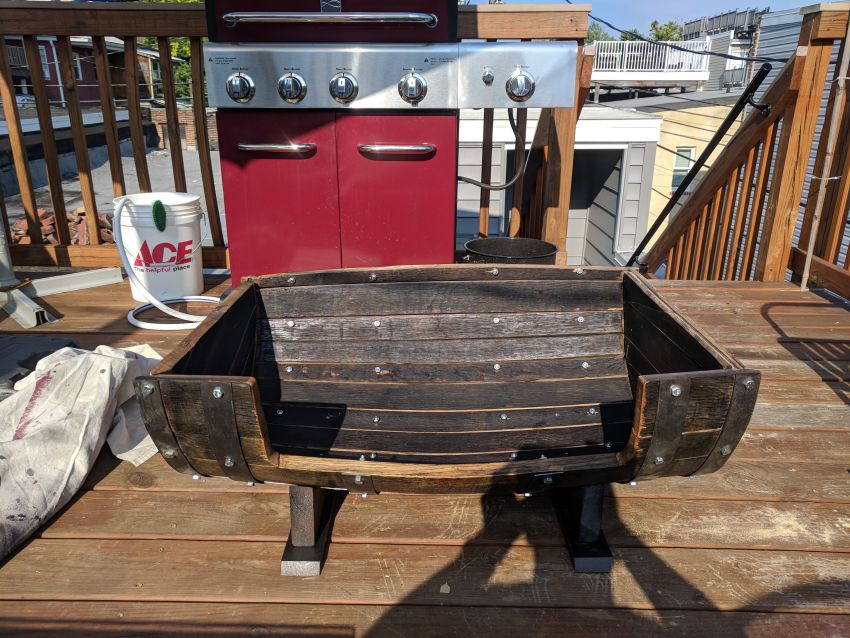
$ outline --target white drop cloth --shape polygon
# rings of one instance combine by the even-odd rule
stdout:
[[[132,384],[134,378],[148,373],[161,357],[150,347],[146,345],[125,349],[99,346],[94,352],[66,347],[39,361],[34,372],[15,384],[15,393],[0,403],[0,558],[6,555],[67,503],[78,490],[92,467],[107,437],[113,453],[138,465],[157,452],[142,423]]]

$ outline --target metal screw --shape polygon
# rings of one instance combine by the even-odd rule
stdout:
[[[541,460],[546,460],[547,458],[545,454],[541,454],[539,458]]]
[[[162,455],[167,458],[171,458],[175,457],[175,452],[173,449],[167,448],[163,450],[162,451]]]
[[[588,409],[588,414],[591,415],[596,415],[598,411],[596,408],[590,407],[592,408]]]
[[[613,447],[613,443],[609,441],[605,443],[605,447],[606,449],[610,449]]]
[[[498,371],[501,369],[501,365],[497,363],[493,365],[494,370]]]
[[[656,456],[653,460],[654,465],[662,465],[664,462],[664,458],[660,456]]]
[[[276,411],[276,415],[278,416],[282,416],[284,414],[284,410],[282,409],[277,409]]]
[[[517,453],[515,452],[510,454],[510,460],[516,460],[517,458]]]
[[[380,367],[376,366],[374,369],[374,371],[376,374],[380,374],[382,370]]]
[[[525,492],[524,495],[525,498],[529,498],[531,497],[531,493],[529,492]]]
[[[154,388],[153,384],[149,383],[144,383],[142,387],[143,394],[146,396],[149,396],[154,392]]]
[[[582,268],[576,268],[575,271],[575,273],[579,275],[583,275],[585,272],[586,271]]]
[[[375,273],[371,273],[369,277],[369,279],[372,283],[373,282],[377,281],[378,277],[379,276]]]
[[[500,413],[500,419],[503,420],[507,420],[508,417],[506,413],[502,413],[501,415]]]
[[[730,445],[726,445],[722,446],[720,451],[722,456],[727,456],[731,454],[732,449]]]
[[[374,417],[373,418],[373,423],[377,423],[376,424],[380,422],[380,417],[376,416]]]
[[[579,316],[577,319],[578,324],[579,323],[583,323],[585,322],[585,318],[583,316]]]
[[[361,454],[359,458],[360,461],[365,461],[365,455]],[[355,479],[355,483],[357,483],[357,479]],[[362,479],[361,482],[362,484]],[[359,478],[358,476],[357,478]]]
[[[376,457],[376,452],[375,454],[374,452],[370,454],[370,459],[375,459]]]
[[[678,397],[682,394],[682,390],[681,386],[675,384],[670,387],[670,391],[673,397]]]
[[[496,268],[491,269],[493,270],[488,271],[491,275],[496,276],[498,276],[499,272],[500,271]]]
[[[354,480],[355,484],[358,485],[362,485],[363,481],[362,476],[358,475],[357,475]],[[365,460],[364,457],[361,457],[361,460]]]
[[[381,326],[381,322],[382,321],[376,320],[373,322],[373,326],[377,327]]]
[[[291,366],[287,366],[285,369],[286,372],[288,373],[292,373],[293,371],[293,367]]]
[[[294,327],[294,321],[290,320],[288,321],[287,322],[287,326],[290,327]]]
[[[492,319],[494,324],[499,324],[500,322],[500,318],[496,317]]]
[[[543,480],[543,483],[547,485],[551,485],[553,482],[553,480],[551,476],[545,476]]]
[[[364,492],[361,495],[364,499],[368,497],[368,493]]]
[[[195,480],[200,480],[200,475],[196,474],[193,474],[192,479]]]
[[[749,378],[744,381],[744,387],[748,390],[752,390],[755,385],[755,381],[751,378]]]
[[[582,362],[581,366],[583,369],[587,369],[591,366],[590,365],[587,361],[583,361],[585,362]]]
[[[637,481],[630,481],[629,484],[631,486],[637,486]]]
[[[291,285],[295,284],[296,282],[296,281],[295,277],[290,277],[287,279],[287,283]]]
[[[254,481],[247,481],[245,486],[252,487],[256,484],[255,483]]]
[[[224,461],[224,466],[229,468],[234,466],[235,464],[233,457],[227,456]]]
[[[222,398],[223,394],[223,389],[219,386],[215,386],[212,391],[212,396],[217,399],[218,399]]]

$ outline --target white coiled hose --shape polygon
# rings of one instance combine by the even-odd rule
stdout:
[[[130,324],[138,328],[162,331],[171,331],[191,329],[196,328],[206,317],[181,312],[167,306],[168,303],[189,302],[219,303],[219,298],[210,296],[187,296],[168,299],[160,301],[144,286],[136,275],[132,267],[123,242],[120,220],[123,211],[130,198],[124,196],[115,207],[113,218],[113,232],[120,260],[129,278],[138,288],[149,303],[140,305],[128,312],[127,319]],[[181,321],[181,323],[155,323],[142,321],[136,318],[136,314],[153,307]]]

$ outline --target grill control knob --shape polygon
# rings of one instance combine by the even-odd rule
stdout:
[[[401,97],[404,101],[412,104],[416,104],[423,100],[427,93],[427,83],[424,77],[419,74],[414,72],[410,72],[401,78],[398,84],[398,90]]]
[[[297,103],[303,100],[307,92],[307,85],[303,77],[295,73],[286,73],[278,80],[278,91],[282,99],[290,103]]]
[[[346,73],[337,73],[331,80],[329,87],[330,94],[339,103],[345,104],[349,103],[355,99],[358,93],[359,88],[356,80],[353,75]]]
[[[508,95],[513,101],[520,102],[526,101],[533,95],[535,88],[535,81],[532,75],[526,71],[518,70],[511,75],[506,84],[506,90]]]
[[[253,98],[255,91],[255,86],[253,80],[247,75],[240,73],[236,73],[229,76],[226,81],[226,91],[230,98],[237,102],[243,103],[247,103]]]

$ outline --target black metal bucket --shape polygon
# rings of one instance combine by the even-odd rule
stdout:
[[[530,238],[496,237],[471,240],[465,243],[466,254],[464,261],[479,263],[551,264],[556,264],[557,247],[549,242]]]

